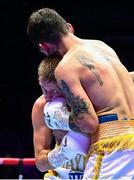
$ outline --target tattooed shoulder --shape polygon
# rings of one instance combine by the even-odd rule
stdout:
[[[104,85],[103,84],[103,81],[100,75],[95,66],[94,61],[93,59],[89,58],[85,57],[87,56],[81,55],[78,57],[79,62],[84,66],[88,68],[93,74],[96,78],[100,86]]]

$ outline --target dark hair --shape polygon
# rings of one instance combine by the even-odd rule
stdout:
[[[69,30],[68,25],[67,27],[67,23],[55,10],[48,8],[43,8],[38,10],[34,12],[33,12],[29,18],[27,29],[27,33],[31,41],[36,45],[45,41],[48,42],[56,43],[56,42],[60,41],[60,40],[62,36],[67,34]]]
[[[52,54],[48,56],[44,59],[42,61],[39,65],[38,68],[38,74],[39,80],[41,77],[41,79],[43,78],[45,80],[56,82],[55,75],[54,77],[54,72],[58,64],[61,60],[62,59],[61,55],[60,55],[56,53],[55,53],[53,54]]]

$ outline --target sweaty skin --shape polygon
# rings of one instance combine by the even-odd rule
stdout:
[[[124,119],[130,119],[134,118],[134,84],[132,78],[132,74],[128,72],[124,65],[120,61],[114,50],[103,42],[96,40],[88,40],[82,39],[74,35],[74,30],[71,24],[67,23],[57,12],[48,8],[43,8],[34,12],[29,20],[28,29],[28,34],[30,38],[38,47],[41,51],[47,55],[47,56],[56,52],[60,53],[63,58],[59,63],[55,71],[55,76],[58,84],[65,96],[68,104],[71,110],[71,113],[69,121],[71,129],[77,131],[91,134],[97,132],[99,125],[99,121],[98,116],[103,115],[116,113],[119,120]],[[49,147],[46,139],[46,148]],[[38,146],[38,152],[40,152],[40,146]]]
[[[53,9],[47,8],[43,8],[32,13],[29,19],[27,30],[29,37],[34,44],[38,46],[39,49],[48,56],[54,52],[58,52],[63,58],[58,65],[55,71],[55,76],[59,86],[62,90],[67,100],[71,110],[70,120],[70,126],[73,130],[91,134],[96,132],[98,128],[99,124],[98,116],[104,114],[117,113],[119,119],[127,119],[134,117],[134,85],[131,77],[127,70],[121,62],[113,49],[103,42],[98,40],[86,40],[78,37],[73,33],[75,32],[72,25],[69,23],[67,23],[65,19]]]
[[[64,56],[62,60],[59,64],[55,72],[55,75],[60,86],[67,98],[68,102],[70,106],[73,110],[72,117],[78,119],[74,122],[77,123],[80,129],[85,132],[90,132],[94,131],[94,124],[98,122],[97,116],[106,114],[117,113],[119,118],[119,119],[134,118],[134,85],[132,79],[129,74],[127,70],[120,61],[115,52],[108,46],[101,41],[93,40],[85,41],[81,44],[72,46],[69,50]],[[74,123],[73,119],[71,123]],[[78,107],[75,106],[76,103]]]

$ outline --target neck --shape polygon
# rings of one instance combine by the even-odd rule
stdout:
[[[83,40],[77,37],[73,34],[72,33],[68,33],[67,35],[62,38],[62,41],[61,46],[64,48],[62,48],[64,52],[64,55],[72,46],[78,44],[76,45],[84,43],[83,42]]]

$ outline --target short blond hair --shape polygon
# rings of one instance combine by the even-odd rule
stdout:
[[[56,80],[54,74],[54,72],[58,64],[61,60],[62,59],[61,55],[60,55],[56,53],[55,53],[53,54],[52,54],[43,59],[41,63],[39,64],[38,69],[38,78],[39,80],[42,79],[50,81],[54,81],[55,82]]]

